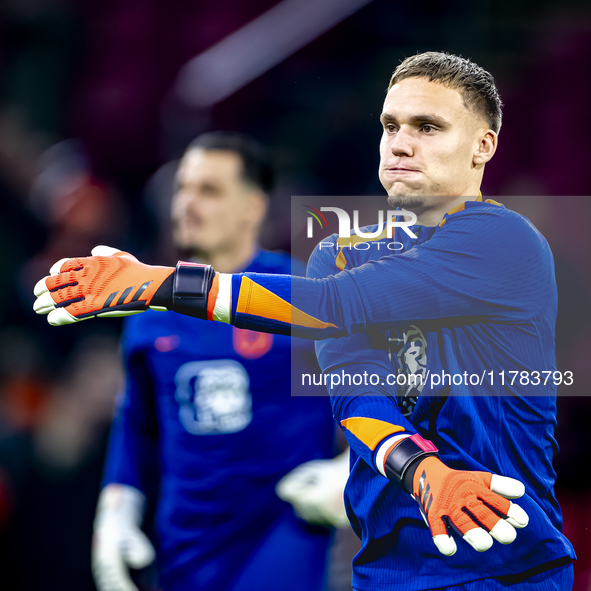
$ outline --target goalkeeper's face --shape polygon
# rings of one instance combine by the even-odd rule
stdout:
[[[379,178],[389,196],[389,204],[418,210],[435,206],[445,205],[446,200],[452,202],[460,196],[477,196],[479,190],[485,163],[491,158],[496,148],[496,135],[478,113],[466,106],[462,97],[458,91],[419,76],[402,80],[390,89],[385,99],[381,120],[383,131],[380,147]]]
[[[245,181],[242,175],[242,162],[240,156],[234,152],[226,150],[189,149],[180,162],[176,177],[176,184],[172,206],[173,238],[176,246],[192,254],[204,254],[211,255],[226,252],[230,253],[245,246],[245,237],[255,238],[264,214],[266,200],[263,194]]]

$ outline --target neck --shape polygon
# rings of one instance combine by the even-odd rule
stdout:
[[[417,215],[417,223],[426,226],[435,226],[442,220],[445,214],[466,201],[476,200],[477,196],[459,196],[452,200],[441,203],[435,203],[431,206],[427,206],[416,208],[408,208]]]
[[[198,262],[211,265],[215,271],[223,273],[231,273],[245,268],[254,257],[257,249],[257,244],[254,238],[246,243],[242,241],[239,248],[226,250],[217,250],[212,252],[208,252],[201,250],[193,250],[190,254],[191,259]]]

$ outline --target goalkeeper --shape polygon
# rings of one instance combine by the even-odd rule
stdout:
[[[344,379],[331,390],[334,417],[339,421],[352,448],[352,469],[345,495],[350,522],[362,539],[362,549],[355,559],[353,586],[360,591],[418,591],[442,589],[569,589],[572,585],[573,548],[561,532],[561,512],[553,492],[557,387],[527,379],[508,384],[486,379],[477,387],[463,383],[419,384],[413,391],[386,384],[387,375],[410,373],[411,365],[432,374],[468,375],[515,371],[527,376],[555,370],[554,337],[557,301],[552,254],[543,238],[527,219],[478,196],[485,165],[495,155],[502,107],[491,75],[466,59],[430,52],[405,60],[393,75],[383,108],[380,177],[393,207],[401,207],[417,216],[410,235],[398,228],[393,236],[380,235],[375,240],[402,242],[405,251],[380,258],[385,248],[345,249],[332,237],[333,248],[317,248],[309,261],[307,279],[255,274],[215,274],[211,268],[190,268],[180,262],[176,270],[143,266],[126,253],[60,261],[37,287],[37,310],[56,325],[98,315],[137,311],[151,305],[268,332],[286,332],[318,339],[317,352],[322,370],[342,375],[377,374],[382,378],[377,385],[352,386]],[[106,303],[109,295],[151,281],[141,305],[125,297],[118,308]]]
[[[327,550],[331,535],[330,525],[347,524],[343,503],[343,489],[348,473],[348,458],[332,460],[335,426],[327,399],[290,396],[290,339],[216,324],[207,325],[183,315],[152,313],[126,320],[123,341],[127,386],[113,425],[102,490],[96,514],[92,560],[94,577],[99,591],[130,591],[135,589],[128,567],[145,567],[156,555],[160,585],[167,591],[192,589],[223,591],[306,589],[321,591],[326,577]],[[190,145],[178,168],[172,214],[175,245],[191,256],[223,268],[289,274],[292,261],[285,255],[258,250],[257,233],[265,214],[271,180],[271,169],[261,148],[247,137],[224,132],[203,134]],[[140,528],[147,499],[155,506],[156,551]],[[314,356],[309,343],[301,341],[300,356]],[[193,335],[205,327],[208,337],[196,340]],[[305,521],[295,517],[294,508]]]

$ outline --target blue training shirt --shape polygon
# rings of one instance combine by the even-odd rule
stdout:
[[[194,573],[194,581],[205,588],[226,589],[274,525],[293,508],[276,497],[274,487],[278,480],[300,463],[333,456],[334,424],[328,399],[290,396],[290,354],[292,341],[289,337],[257,333],[218,323],[207,323],[172,312],[150,312],[126,319],[123,340],[123,352],[127,376],[126,391],[114,421],[103,485],[114,482],[131,485],[149,494],[156,476],[160,481],[156,518],[158,565],[162,584],[168,586]],[[287,255],[260,251],[246,270],[265,273],[291,273],[291,260]],[[315,357],[310,343],[294,341],[304,356]],[[310,536],[328,538],[329,530],[316,527]]]
[[[554,344],[557,298],[553,258],[547,242],[526,218],[495,203],[477,199],[448,212],[436,228],[413,226],[416,241],[397,228],[393,241],[403,245],[402,250],[386,251],[387,237],[366,241],[367,249],[341,247],[335,236],[322,241],[335,246],[318,246],[308,262],[308,278],[290,278],[248,273],[234,276],[232,294],[233,324],[275,332],[286,331],[318,340],[317,353],[322,370],[341,378],[331,389],[334,417],[339,421],[352,448],[352,473],[345,493],[350,518],[363,543],[354,563],[354,587],[364,591],[419,591],[495,576],[516,574],[558,558],[576,555],[561,531],[561,513],[553,491],[556,476],[551,461],[558,448],[553,434],[556,423],[556,385],[545,377],[556,369]],[[415,501],[376,470],[375,454],[381,442],[401,428],[434,441],[445,464],[456,469],[483,470],[518,479],[525,484],[526,494],[516,501],[529,515],[530,522],[507,547],[495,542],[490,550],[480,554],[459,538],[457,554],[448,558],[437,551]],[[378,376],[375,385],[349,383],[345,377],[365,374]],[[406,376],[406,384],[388,383],[392,376]],[[423,384],[409,384],[411,375],[423,377]],[[275,304],[267,313],[257,300]],[[282,311],[280,300],[291,306],[289,316]],[[459,382],[445,381],[444,375],[463,377]]]
[[[557,302],[552,255],[546,242],[526,219],[497,205],[467,201],[465,209],[447,217],[441,227],[411,227],[419,240],[413,240],[397,227],[394,240],[404,247],[391,256],[404,260],[387,286],[378,279],[371,288],[395,304],[401,290],[408,290],[402,299],[406,309],[398,309],[400,321],[343,339],[329,339],[316,343],[321,368],[339,374],[372,373],[381,376],[379,388],[336,385],[331,392],[335,418],[345,422],[352,417],[371,417],[403,426],[408,432],[419,432],[439,448],[441,460],[454,469],[484,470],[521,480],[526,486],[526,496],[514,501],[525,509],[531,521],[507,547],[495,542],[490,550],[480,554],[456,536],[458,552],[450,558],[439,553],[412,497],[375,471],[374,454],[379,442],[371,449],[345,428],[345,433],[352,448],[352,476],[346,492],[348,510],[364,545],[354,561],[354,587],[363,590],[418,590],[457,584],[482,578],[522,572],[537,565],[575,553],[561,532],[561,513],[553,492],[555,477],[551,459],[558,449],[553,435],[556,422],[556,386],[510,386],[511,371],[555,370],[554,329]],[[334,236],[335,250],[317,250],[309,262],[309,276],[323,277],[338,272],[337,263],[351,270],[383,255],[375,243],[368,250],[340,249]],[[438,385],[432,374],[441,378],[444,374],[486,376],[482,382]],[[387,385],[387,375],[406,376],[401,385]],[[423,385],[408,379],[411,374],[422,377]],[[385,260],[378,268],[388,272]],[[505,370],[505,387],[500,383]]]

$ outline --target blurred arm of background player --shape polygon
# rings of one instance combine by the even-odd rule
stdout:
[[[142,355],[126,355],[124,338],[124,356],[126,376],[126,391],[117,411],[111,433],[105,468],[104,480],[109,483],[100,492],[94,524],[94,532],[92,548],[92,573],[99,591],[133,591],[137,589],[130,578],[129,567],[140,570],[154,561],[155,551],[147,536],[141,529],[147,498],[155,495],[158,482],[158,434],[153,387]]]
[[[154,496],[158,477],[158,424],[153,380],[141,349],[128,346],[124,333],[123,346],[127,379],[126,393],[114,423],[105,473],[106,485],[101,492],[96,513],[92,554],[93,575],[99,591],[134,591],[136,587],[129,576],[129,568],[143,568],[155,559],[155,550],[141,528],[147,498]],[[172,209],[173,241],[184,257],[215,265],[217,269],[231,271],[244,269],[257,254],[258,230],[267,210],[267,195],[257,186],[270,184],[270,177],[251,182],[252,166],[248,159],[229,149],[193,147],[189,146],[178,168]],[[277,483],[276,492],[281,499],[292,504],[297,516],[313,525],[348,527],[344,506],[343,492],[349,473],[349,451],[343,439],[339,447],[347,450],[334,459],[318,459],[304,463],[289,472]],[[233,200],[234,194],[239,194],[239,200]]]

